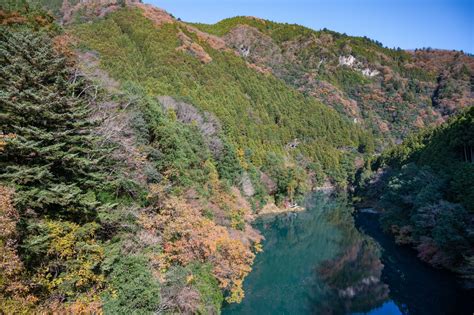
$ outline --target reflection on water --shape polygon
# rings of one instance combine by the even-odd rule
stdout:
[[[356,225],[351,212],[344,200],[330,199],[321,195],[314,195],[307,203],[307,210],[303,212],[263,218],[257,222],[257,226],[265,236],[264,251],[257,256],[253,269],[244,282],[246,296],[240,305],[227,305],[223,310],[224,314],[264,315],[269,314],[352,314],[389,315],[408,314],[412,315],[463,314],[470,315],[474,314],[474,299],[471,292],[462,289],[452,274],[430,267],[419,260],[412,249],[397,246],[390,236],[383,234],[378,223],[377,214],[367,212],[356,215]],[[362,234],[359,229],[370,235]]]
[[[375,239],[383,248],[382,260],[384,267],[382,274],[382,280],[390,286],[390,296],[391,302],[383,309],[375,309],[370,312],[371,315],[399,314],[422,315],[443,315],[447,314],[460,315],[464,314],[469,315],[474,314],[474,290],[464,290],[455,275],[447,271],[436,269],[418,259],[414,250],[409,247],[397,246],[392,237],[383,233],[378,222],[378,214],[368,213],[358,213],[356,217],[356,226]]]
[[[364,312],[383,305],[388,296],[388,287],[380,281],[382,266],[379,259],[379,250],[375,242],[359,233],[355,228],[350,210],[344,202],[328,198],[318,193],[307,202],[307,210],[303,212],[263,218],[256,224],[266,238],[264,245],[264,252],[258,255],[252,271],[245,281],[244,285],[246,296],[241,304],[225,306],[223,314],[343,314],[353,312]]]
[[[352,216],[346,208],[346,211],[336,212],[328,217],[333,217],[336,213],[336,220],[333,219],[329,221],[340,229],[342,236],[342,240],[340,246],[340,254],[333,259],[324,262],[317,268],[323,282],[331,289],[332,294],[323,307],[316,305],[315,312],[319,313],[340,314],[345,314],[353,312],[367,312],[381,305],[387,300],[389,291],[388,286],[380,280],[382,273],[383,266],[380,260],[380,250],[376,242],[370,238],[358,232],[355,227]]]

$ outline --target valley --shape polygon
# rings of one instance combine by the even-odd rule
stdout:
[[[215,24],[188,23],[159,8],[136,0],[0,0],[0,314],[54,313],[59,314],[448,314],[473,313],[472,294],[474,270],[474,152],[474,56],[463,52],[432,49],[403,50],[386,48],[377,40],[245,16],[227,18]]]

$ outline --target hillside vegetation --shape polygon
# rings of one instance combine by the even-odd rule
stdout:
[[[373,163],[373,170],[379,170],[375,177],[369,177],[362,181],[366,184],[365,193],[368,197],[380,199],[376,205],[383,210],[381,221],[384,229],[393,233],[400,244],[412,244],[417,250],[421,259],[439,267],[447,268],[459,273],[472,281],[474,274],[474,254],[473,250],[474,238],[474,196],[472,188],[474,184],[474,107],[471,107],[441,126],[414,134],[406,139],[402,145],[396,146],[385,152]],[[384,172],[380,173],[380,167],[385,168]]]
[[[344,181],[345,174],[341,167],[343,154],[338,148],[347,146],[354,148],[371,146],[371,137],[351,123],[341,119],[336,112],[288,87],[282,82],[270,76],[260,74],[247,66],[243,60],[230,52],[213,49],[208,43],[178,23],[167,23],[158,27],[142,15],[140,11],[130,9],[114,13],[95,23],[74,27],[72,32],[81,42],[83,48],[95,51],[101,56],[101,65],[114,77],[125,83],[133,83],[142,87],[149,96],[168,95],[189,103],[204,111],[214,114],[223,126],[223,132],[240,155],[242,165],[248,169],[247,163],[264,169],[272,167],[275,161],[268,161],[273,156],[281,161],[285,157],[307,159],[306,165],[315,164],[326,171],[338,180]],[[201,47],[213,62],[203,63],[193,50],[180,49],[188,40],[190,47]],[[288,151],[288,145],[297,138],[300,145]],[[292,164],[291,159],[286,164]]]
[[[372,136],[324,105],[301,94],[270,74],[261,73],[231,51],[214,47],[194,29],[189,29],[160,10],[138,4],[105,6],[113,11],[100,18],[101,11],[79,10],[66,28],[57,25],[52,16],[25,3],[9,3],[2,8],[1,56],[0,141],[1,220],[0,303],[4,312],[115,313],[219,313],[222,304],[240,302],[244,295],[242,284],[260,247],[261,236],[250,225],[255,214],[266,204],[284,206],[303,199],[305,192],[327,180],[343,188],[350,182],[355,159],[373,148]]]
[[[201,130],[194,124],[179,121],[171,111],[167,112],[157,100],[149,97],[137,87],[129,87],[132,92],[117,89],[118,85],[104,73],[83,70],[58,29],[39,19],[44,13],[4,11],[9,27],[2,26],[0,46],[1,62],[0,205],[0,303],[2,312],[9,313],[55,312],[60,313],[151,313],[159,311],[174,313],[218,313],[225,298],[230,303],[239,301],[243,298],[242,280],[249,273],[261,236],[248,225],[252,218],[251,207],[232,183],[242,170],[237,160],[226,156],[217,162],[206,143]],[[222,151],[231,147],[221,140]],[[216,164],[224,175],[220,180]]]
[[[474,72],[474,58],[460,52],[425,49],[410,51],[386,48],[379,42],[363,37],[354,37],[327,30],[316,31],[297,25],[277,23],[252,17],[236,17],[223,20],[213,25],[198,24],[194,25],[202,30],[220,37],[249,62],[264,68],[297,89],[331,106],[344,115],[362,125],[371,128],[381,139],[397,142],[416,129],[445,121],[447,117],[459,109],[473,105],[471,83]],[[384,143],[380,142],[380,147],[385,147]]]
[[[256,216],[268,209],[280,212],[297,207],[311,190],[324,189],[345,191],[358,182],[370,184],[370,170],[362,168],[366,159],[387,140],[402,138],[411,130],[446,119],[450,114],[462,113],[444,125],[413,137],[379,157],[378,164],[391,167],[393,180],[416,180],[409,188],[410,201],[406,201],[392,180],[385,187],[386,227],[422,249],[422,258],[472,276],[472,191],[472,110],[459,109],[473,104],[468,82],[472,72],[472,58],[460,53],[430,51],[410,52],[388,49],[371,40],[245,17],[228,19],[214,25],[186,24],[164,11],[134,0],[56,1],[0,0],[0,313],[4,313],[217,314],[224,303],[238,303],[244,298],[243,282],[261,248],[262,235],[250,225]],[[417,216],[430,215],[436,227],[421,225]]]

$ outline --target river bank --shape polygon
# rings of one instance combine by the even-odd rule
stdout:
[[[278,215],[286,213],[294,213],[304,211],[306,210],[305,207],[300,206],[296,204],[287,207],[277,206],[273,203],[267,203],[257,214],[258,217],[266,216],[271,215]]]
[[[397,314],[472,314],[474,307],[470,297],[471,292],[464,290],[452,274],[432,268],[418,260],[413,249],[397,246],[391,237],[383,233],[378,223],[377,212],[370,209],[353,213],[353,209],[345,200],[316,193],[307,200],[304,211],[292,214],[266,215],[256,220],[255,227],[259,229],[265,238],[263,245],[263,252],[257,256],[252,271],[245,280],[244,285],[246,296],[241,304],[224,306],[223,314]]]
[[[444,314],[472,314],[474,310],[474,292],[463,288],[461,281],[452,273],[448,271],[434,268],[418,259],[416,251],[409,246],[396,245],[394,237],[383,232],[378,221],[378,213],[368,212],[356,212],[355,217],[355,223],[357,228],[377,241],[383,250],[381,260],[384,265],[382,273],[382,281],[389,285],[390,291],[389,298],[397,305],[399,314],[439,315]],[[375,312],[371,314],[387,314],[383,312]]]

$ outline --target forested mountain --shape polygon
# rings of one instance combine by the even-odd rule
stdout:
[[[387,140],[400,139],[411,130],[443,120],[471,104],[472,57],[456,52],[390,50],[368,39],[350,37],[325,30],[318,32],[294,25],[278,24],[253,18],[233,18],[214,25],[186,24],[163,10],[131,0],[86,0],[28,1],[0,0],[0,252],[0,305],[5,313],[55,312],[60,313],[219,313],[223,303],[239,303],[244,295],[242,284],[260,247],[261,235],[250,224],[263,207],[289,208],[302,201],[306,193],[324,186],[344,191],[354,183],[356,171]],[[470,194],[455,194],[445,198],[450,202],[460,203],[469,211]],[[465,155],[472,159],[472,144],[467,145]],[[464,111],[463,117],[471,117],[472,111]]]
[[[439,124],[460,108],[468,107],[474,104],[472,88],[474,71],[474,58],[461,52],[436,50],[427,48],[410,51],[386,48],[381,43],[365,37],[354,37],[324,29],[316,31],[297,25],[276,23],[252,17],[237,17],[223,20],[215,25],[195,24],[200,29],[218,36],[250,63],[257,65],[264,71],[272,73],[300,91],[315,98],[332,107],[358,124],[369,127],[382,139],[398,142],[413,130],[434,124]]]
[[[267,204],[285,205],[301,199],[304,193],[325,180],[331,180],[342,188],[346,186],[356,157],[373,147],[371,134],[340,117],[335,111],[287,86],[277,78],[257,72],[230,50],[214,48],[161,10],[139,4],[111,6],[95,2],[80,3],[87,8],[77,13],[88,23],[74,22],[64,28],[55,23],[53,17],[34,7],[14,3],[2,10],[1,71],[1,137],[2,222],[1,304],[4,311],[108,312],[113,313],[155,311],[217,313],[224,299],[229,303],[238,302],[243,298],[242,281],[249,271],[262,237],[249,225],[255,212]],[[101,18],[100,9],[114,11]]]

